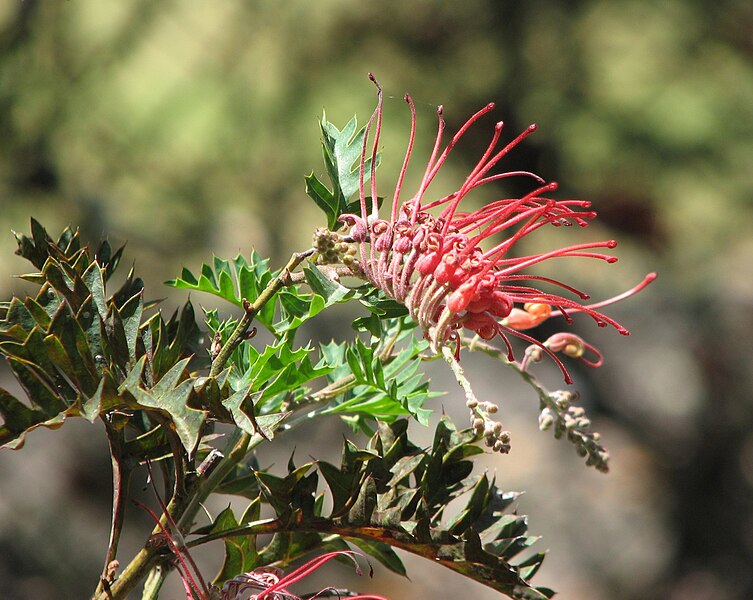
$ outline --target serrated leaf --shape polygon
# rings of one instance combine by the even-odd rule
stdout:
[[[349,501],[353,495],[358,483],[357,473],[353,472],[344,472],[324,460],[317,463],[318,468],[325,480],[332,496],[333,505],[332,510],[333,515],[338,516],[348,504]]]
[[[357,131],[357,120],[355,115],[341,130],[327,120],[324,113],[319,123],[322,136],[322,149],[325,166],[332,188],[328,189],[313,172],[305,177],[306,192],[326,215],[328,228],[335,229],[339,215],[353,211],[353,205],[349,199],[359,190],[360,162],[365,133],[364,127]],[[371,174],[371,156],[365,159],[364,176],[364,183],[369,181]],[[378,153],[377,168],[381,157]]]
[[[12,447],[9,443],[16,439],[19,435],[28,430],[44,419],[43,413],[31,409],[3,388],[0,388],[0,415],[3,419],[3,423],[0,427],[0,446],[5,447]]]
[[[259,425],[257,424],[254,405],[261,396],[261,392],[250,393],[251,386],[249,386],[244,389],[237,391],[222,402],[223,406],[228,409],[231,414],[236,425],[249,434],[253,435],[261,431]],[[270,439],[265,433],[265,438]]]
[[[541,552],[533,555],[521,562],[517,565],[520,570],[521,577],[527,580],[529,580],[537,573],[543,562],[546,556],[546,552]]]
[[[316,471],[312,471],[313,463],[308,463],[299,467],[290,469],[286,477],[280,478],[262,471],[254,471],[265,501],[271,505],[279,516],[288,517],[295,512],[301,511],[300,518],[304,516],[310,518],[314,516],[315,497],[318,477]]]
[[[123,321],[118,308],[113,302],[109,306],[109,312],[104,325],[107,333],[108,344],[103,345],[103,350],[106,352],[108,361],[126,370],[130,365],[130,354]]]
[[[81,403],[81,413],[83,417],[92,422],[103,412],[120,404],[120,399],[112,385],[109,377],[102,377],[95,393],[89,398],[84,399]]]
[[[389,469],[392,474],[392,479],[386,484],[391,487],[392,487],[397,485],[407,477],[416,471],[420,464],[421,465],[424,460],[424,456],[421,454],[417,454],[413,456],[405,456],[401,458]]]
[[[238,391],[222,402],[223,406],[229,410],[236,425],[251,435],[258,433],[269,440],[273,439],[277,428],[289,413],[277,413],[258,415],[254,415],[254,404],[261,396],[261,392],[249,393],[250,388]]]
[[[303,268],[306,279],[313,292],[321,296],[326,300],[328,305],[340,302],[352,296],[354,292],[350,289],[333,280],[328,277],[315,265],[311,265]]]
[[[24,333],[32,330],[37,323],[36,319],[22,301],[14,297],[9,304],[5,320],[7,324],[3,323],[7,327],[13,325],[18,325]]]
[[[195,316],[192,303],[188,301],[184,306],[178,318],[177,310],[166,324],[160,319],[155,322],[157,335],[152,355],[152,361],[154,373],[154,378],[158,379],[180,359],[195,352],[201,335],[195,320]],[[125,333],[123,329],[123,341],[125,341]]]
[[[510,558],[537,539],[527,535],[525,519],[516,515],[508,516],[496,531],[515,536],[495,543],[483,543],[475,528],[476,524],[498,521],[503,515],[499,510],[508,507],[517,494],[502,494],[484,477],[470,477],[457,483],[458,472],[447,480],[444,472],[471,463],[466,457],[475,455],[463,447],[475,445],[477,437],[472,430],[458,431],[445,416],[438,426],[432,448],[421,450],[407,439],[407,421],[399,421],[390,425],[380,424],[379,431],[370,441],[367,449],[360,449],[346,439],[340,469],[326,462],[316,462],[317,471],[322,474],[334,500],[330,515],[322,514],[322,496],[317,491],[317,479],[311,463],[297,467],[290,460],[287,475],[282,477],[259,471],[255,472],[264,500],[275,510],[277,534],[260,553],[260,560],[291,560],[316,544],[322,545],[321,536],[325,535],[339,548],[344,537],[397,572],[405,574],[394,547],[418,554],[512,597],[543,600],[551,595],[550,590],[533,588],[521,575],[531,576],[542,562],[542,554],[523,561],[517,566],[509,562]],[[443,523],[442,512],[447,504],[460,500],[468,503],[461,516],[451,524]],[[411,479],[421,479],[423,488],[411,487]],[[240,534],[244,528],[240,527],[233,533]]]
[[[392,355],[385,364],[376,350],[377,346],[367,346],[360,339],[345,347],[332,346],[326,350],[331,353],[331,359],[342,363],[344,358],[347,362],[347,368],[358,385],[342,399],[330,404],[323,412],[335,414],[357,414],[391,422],[398,416],[411,415],[423,424],[427,424],[433,411],[423,408],[424,402],[428,399],[439,395],[428,391],[428,384],[422,373],[417,373],[420,363],[416,358],[426,345],[411,338],[409,344]],[[403,333],[398,327],[386,339],[402,337]],[[384,324],[391,328],[390,321],[385,321],[379,325],[381,333]],[[344,365],[339,367],[340,373],[345,373]]]
[[[325,156],[325,162],[334,186],[340,209],[345,210],[349,199],[359,188],[360,162],[365,134],[365,126],[357,131],[357,120],[355,116],[340,130],[333,124],[326,119],[327,115],[323,114],[320,124],[323,137],[323,149]],[[364,167],[364,184],[371,178],[371,158],[367,156]],[[379,163],[379,153],[377,159],[377,168]]]
[[[260,491],[258,486],[258,482],[251,469],[244,465],[241,469],[236,469],[236,472],[232,473],[215,489],[215,493],[241,496],[251,500],[258,497]]]
[[[347,513],[346,519],[349,525],[353,526],[364,525],[369,523],[377,505],[377,490],[375,481],[371,476],[367,476],[361,485],[357,495]]]
[[[225,556],[221,570],[213,581],[214,585],[221,586],[223,582],[241,573],[249,571],[255,567],[258,556],[255,545],[255,536],[235,536],[224,538],[225,550]],[[236,528],[239,523],[236,519],[229,505],[214,520],[210,533],[220,532]],[[246,514],[242,520],[246,520]]]
[[[402,317],[408,314],[408,310],[404,304],[399,303],[393,299],[387,297],[382,290],[372,289],[360,298],[360,302],[372,313],[383,319],[393,319]]]
[[[160,410],[169,416],[184,447],[189,454],[193,453],[199,440],[201,429],[206,418],[206,412],[188,406],[188,401],[193,391],[194,382],[190,378],[178,383],[190,359],[184,359],[175,364],[155,386],[150,389],[144,389],[140,384],[141,374],[144,368],[145,357],[141,357],[130,373],[121,388],[128,391],[136,400],[140,406]]]
[[[126,343],[129,355],[130,361],[135,361],[136,357],[136,346],[144,307],[143,298],[143,293],[140,292],[127,301],[123,307],[119,311]]]
[[[51,429],[55,429],[61,426],[69,415],[64,411],[50,414],[40,410],[31,409],[0,387],[0,413],[5,421],[0,427],[0,448],[14,449],[16,450],[22,448],[27,434],[37,428],[44,427]]]
[[[303,385],[317,378],[328,374],[332,369],[328,367],[314,367],[308,357],[304,357],[299,363],[287,365],[263,391],[263,395],[264,401],[279,393],[288,392],[295,390],[303,391]]]
[[[450,531],[456,533],[467,530],[482,514],[486,507],[489,494],[489,481],[484,474],[478,481],[474,487],[469,501],[465,508],[454,521],[450,527]]]
[[[102,270],[97,262],[92,262],[82,276],[82,280],[91,295],[91,299],[99,314],[100,318],[105,319],[107,314],[104,279],[103,280]]]
[[[335,196],[317,177],[312,171],[309,175],[304,177],[306,185],[305,191],[310,198],[312,198],[317,205],[325,214],[327,218],[327,225],[329,229],[334,229],[337,224],[339,203]]]
[[[50,418],[63,412],[68,406],[63,399],[59,396],[36,366],[31,362],[11,356],[6,358],[18,381],[33,404],[40,409],[45,418]]]
[[[348,541],[379,561],[380,563],[391,571],[407,578],[407,572],[400,558],[390,545],[379,541],[355,538],[348,538]]]
[[[30,426],[59,426],[65,418],[79,415],[91,420],[122,403],[128,403],[130,410],[111,415],[113,426],[120,429],[130,421],[138,432],[148,425],[139,410],[156,410],[168,416],[182,441],[190,449],[196,445],[204,417],[203,411],[191,408],[188,401],[197,393],[186,375],[174,376],[176,371],[185,372],[186,360],[199,336],[190,304],[166,325],[158,314],[144,324],[140,322],[146,306],[142,298],[143,283],[130,272],[120,289],[108,300],[105,285],[120,260],[122,248],[114,253],[106,241],[98,245],[95,255],[79,240],[78,232],[67,228],[54,243],[38,222],[32,221],[32,237],[16,234],[20,252],[42,270],[24,277],[42,285],[36,297],[10,302],[2,312],[0,352],[8,359],[16,377],[29,396],[31,408],[8,399],[2,432],[4,442],[19,447]],[[206,385],[204,402],[218,405],[219,389]]]

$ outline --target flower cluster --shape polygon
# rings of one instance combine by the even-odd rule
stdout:
[[[504,124],[498,121],[488,147],[457,191],[438,199],[428,200],[425,193],[454,148],[471,126],[495,107],[490,103],[472,116],[443,147],[445,124],[441,105],[438,109],[439,125],[435,144],[418,189],[408,200],[401,201],[402,186],[411,157],[416,133],[416,111],[409,94],[404,97],[411,110],[411,129],[406,155],[395,187],[389,219],[381,218],[377,202],[367,202],[365,165],[370,164],[370,198],[378,198],[375,172],[383,109],[381,88],[372,76],[378,90],[378,106],[367,124],[360,164],[360,214],[344,214],[340,218],[350,229],[350,237],[360,245],[356,271],[388,296],[405,305],[435,349],[452,342],[458,356],[463,328],[487,341],[500,336],[512,361],[514,355],[508,336],[512,335],[537,346],[556,361],[569,384],[569,374],[555,352],[559,350],[582,357],[585,348],[594,351],[598,360],[586,364],[600,365],[599,353],[587,344],[578,349],[575,335],[545,344],[523,332],[557,315],[570,322],[572,313],[582,312],[590,316],[599,326],[612,326],[625,336],[629,331],[597,309],[639,291],[656,277],[650,273],[640,284],[620,296],[595,304],[584,304],[589,295],[563,282],[527,272],[529,268],[556,257],[579,257],[614,262],[618,259],[604,252],[617,246],[614,239],[573,245],[538,254],[516,255],[511,251],[522,238],[545,226],[586,226],[595,216],[587,200],[555,200],[544,196],[558,187],[527,171],[492,172],[497,163],[536,129],[534,124],[505,145],[499,144]],[[533,190],[520,198],[500,198],[470,213],[461,210],[461,202],[473,189],[509,177],[527,177],[535,183]],[[541,284],[571,293],[576,299],[546,291]],[[373,129],[371,160],[367,162],[368,140]]]

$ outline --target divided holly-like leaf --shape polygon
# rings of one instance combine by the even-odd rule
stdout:
[[[278,338],[286,336],[290,339],[301,325],[328,307],[360,296],[360,290],[347,288],[331,280],[315,265],[311,264],[303,269],[307,284],[312,288],[313,294],[303,293],[298,285],[286,286],[272,296],[255,316],[255,321],[261,324]],[[198,278],[189,269],[183,268],[181,276],[165,283],[173,287],[205,292],[226,300],[242,308],[244,301],[254,302],[273,279],[280,276],[280,271],[269,272],[269,259],[263,259],[253,250],[248,260],[239,254],[232,262],[215,257],[213,265],[203,264]]]
[[[253,420],[253,407],[249,408],[249,390],[240,393],[229,384],[227,371],[215,378],[198,378],[188,370],[202,340],[190,301],[166,322],[158,312],[144,321],[144,312],[152,305],[143,301],[143,283],[130,272],[117,292],[107,297],[106,283],[120,260],[122,248],[114,253],[105,241],[93,252],[80,244],[78,232],[67,229],[55,243],[38,222],[32,220],[32,237],[17,234],[19,252],[41,271],[22,277],[40,285],[37,295],[12,299],[6,306],[0,321],[0,350],[28,398],[25,402],[0,389],[0,447],[21,448],[29,431],[39,427],[57,428],[69,417],[82,416],[93,422],[100,414],[117,412],[120,425],[129,424],[136,434],[128,443],[128,451],[136,457],[153,456],[165,449],[165,436],[154,432],[167,421],[189,454],[196,448],[208,418],[260,431],[269,437],[284,415],[270,414],[250,425]]]
[[[306,192],[326,215],[328,228],[333,229],[337,226],[338,217],[345,213],[360,212],[358,201],[350,202],[351,197],[359,190],[359,173],[365,133],[365,127],[358,129],[355,115],[340,131],[333,123],[329,122],[323,113],[320,123],[324,162],[331,185],[330,190],[313,172],[305,177]],[[365,159],[364,184],[370,179],[371,169],[371,157]],[[377,154],[377,167],[381,158]]]
[[[355,427],[363,428],[362,418],[382,420],[389,423],[402,416],[411,416],[424,425],[428,425],[428,420],[433,411],[424,408],[425,400],[441,395],[429,390],[428,381],[420,370],[421,356],[428,348],[427,343],[412,336],[413,323],[407,318],[390,319],[375,317],[377,329],[368,345],[358,338],[351,343],[321,345],[322,354],[333,369],[328,381],[333,384],[340,378],[347,375],[353,378],[355,384],[338,396],[322,413],[329,414],[353,415],[347,419]]]
[[[269,271],[269,260],[261,258],[253,249],[248,259],[239,254],[231,262],[215,256],[212,264],[202,264],[200,273],[198,277],[185,267],[180,276],[165,283],[175,288],[201,291],[217,296],[242,308],[244,300],[253,301],[278,273]],[[266,304],[256,316],[256,320],[272,331],[275,313],[276,297]]]
[[[501,492],[485,474],[474,477],[471,457],[483,451],[476,445],[478,439],[472,430],[458,431],[444,416],[437,427],[432,447],[423,450],[408,441],[406,420],[381,425],[365,449],[345,441],[340,467],[324,462],[314,462],[296,466],[290,460],[287,476],[279,477],[264,471],[255,470],[259,493],[256,497],[269,504],[277,516],[264,522],[263,533],[276,532],[269,544],[259,551],[260,565],[272,560],[285,564],[326,543],[349,541],[393,571],[406,574],[395,548],[423,556],[512,597],[542,600],[554,595],[550,589],[533,587],[529,581],[544,560],[544,553],[534,554],[514,563],[519,554],[529,548],[538,538],[527,534],[527,518],[511,513],[519,494]],[[320,474],[331,497],[331,511],[323,513],[324,497],[317,492]],[[465,505],[454,518],[448,520],[444,514],[447,505],[461,498]],[[225,535],[234,538],[244,535],[244,527],[226,529]],[[213,527],[210,539],[224,536],[221,527]],[[263,531],[252,522],[247,530],[250,535]]]

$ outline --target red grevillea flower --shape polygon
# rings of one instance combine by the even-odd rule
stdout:
[[[296,569],[285,575],[281,570],[273,568],[264,568],[240,575],[225,583],[219,597],[220,600],[301,600],[301,597],[286,588],[311,574],[333,558],[339,556],[351,558],[359,575],[360,571],[356,558],[357,553],[350,551],[333,551],[314,558]],[[348,595],[349,598],[360,600],[387,600],[383,596],[365,595]],[[334,588],[326,588],[307,598],[314,599]]]
[[[416,111],[409,94],[404,97],[411,110],[411,129],[406,155],[395,187],[389,218],[381,217],[376,201],[367,206],[365,184],[369,134],[374,130],[370,168],[370,196],[377,199],[376,156],[382,124],[382,91],[373,76],[369,75],[378,88],[378,105],[366,127],[360,170],[360,214],[342,214],[341,220],[351,227],[351,236],[360,246],[359,272],[388,296],[405,305],[435,349],[452,342],[459,354],[461,329],[469,330],[487,341],[500,336],[512,361],[511,335],[539,346],[557,362],[569,384],[568,372],[551,347],[522,332],[558,315],[570,323],[572,313],[586,313],[600,326],[612,326],[625,336],[628,330],[596,309],[638,292],[656,277],[652,272],[640,284],[613,299],[586,305],[589,295],[563,282],[527,272],[531,267],[554,258],[575,257],[616,262],[616,258],[604,252],[617,246],[614,240],[577,244],[538,254],[515,256],[511,251],[519,240],[544,226],[586,226],[595,216],[587,200],[555,200],[544,196],[558,187],[527,171],[492,172],[498,163],[537,128],[533,124],[507,144],[500,144],[503,122],[497,122],[488,147],[457,191],[438,199],[425,198],[427,190],[458,141],[478,119],[493,110],[495,104],[488,104],[471,117],[443,147],[444,123],[441,105],[438,109],[439,125],[435,144],[418,189],[409,199],[401,201],[402,186],[413,148],[416,128]],[[535,183],[531,191],[520,198],[500,198],[473,212],[463,212],[461,202],[471,191],[483,185],[510,177],[528,177]],[[572,298],[544,290],[542,284],[568,292]]]

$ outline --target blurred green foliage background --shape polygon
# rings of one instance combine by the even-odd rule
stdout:
[[[566,232],[570,239],[618,238],[620,263],[606,269],[556,263],[559,276],[604,298],[631,286],[652,269],[661,275],[648,291],[611,311],[634,332],[629,339],[583,326],[587,339],[604,350],[608,363],[597,372],[576,372],[577,386],[613,454],[613,473],[605,477],[586,471],[568,448],[535,431],[535,398],[500,380],[499,369],[468,366],[500,402],[515,445],[510,457],[489,457],[503,487],[529,490],[521,506],[551,551],[538,582],[562,590],[564,598],[599,599],[733,600],[753,597],[753,6],[748,0],[634,0],[413,2],[140,0],[6,0],[0,4],[0,232],[0,296],[7,298],[20,287],[10,276],[23,270],[10,230],[26,231],[32,214],[54,233],[69,223],[82,227],[84,238],[123,241],[153,297],[167,297],[167,308],[184,298],[160,283],[216,254],[226,258],[253,247],[278,261],[309,244],[311,231],[324,220],[304,194],[303,174],[322,170],[317,121],[324,106],[331,121],[342,124],[355,113],[365,122],[376,98],[365,73],[375,71],[387,94],[381,182],[387,196],[404,151],[409,121],[402,95],[410,91],[419,109],[418,155],[425,156],[433,142],[436,104],[443,104],[451,128],[491,100],[498,104],[493,118],[473,130],[443,173],[440,187],[467,174],[490,136],[494,119],[504,119],[509,138],[535,120],[540,130],[513,153],[504,167],[529,169],[562,184],[558,195],[591,198],[601,218],[585,232]],[[84,597],[91,591],[107,541],[109,466],[93,428],[33,434],[23,452],[0,454],[0,595],[15,598]],[[450,590],[469,590],[468,583],[428,567],[408,586],[391,578],[381,591],[392,596],[450,597]],[[350,335],[333,320],[322,335]],[[494,593],[473,587],[478,598],[495,598]]]

